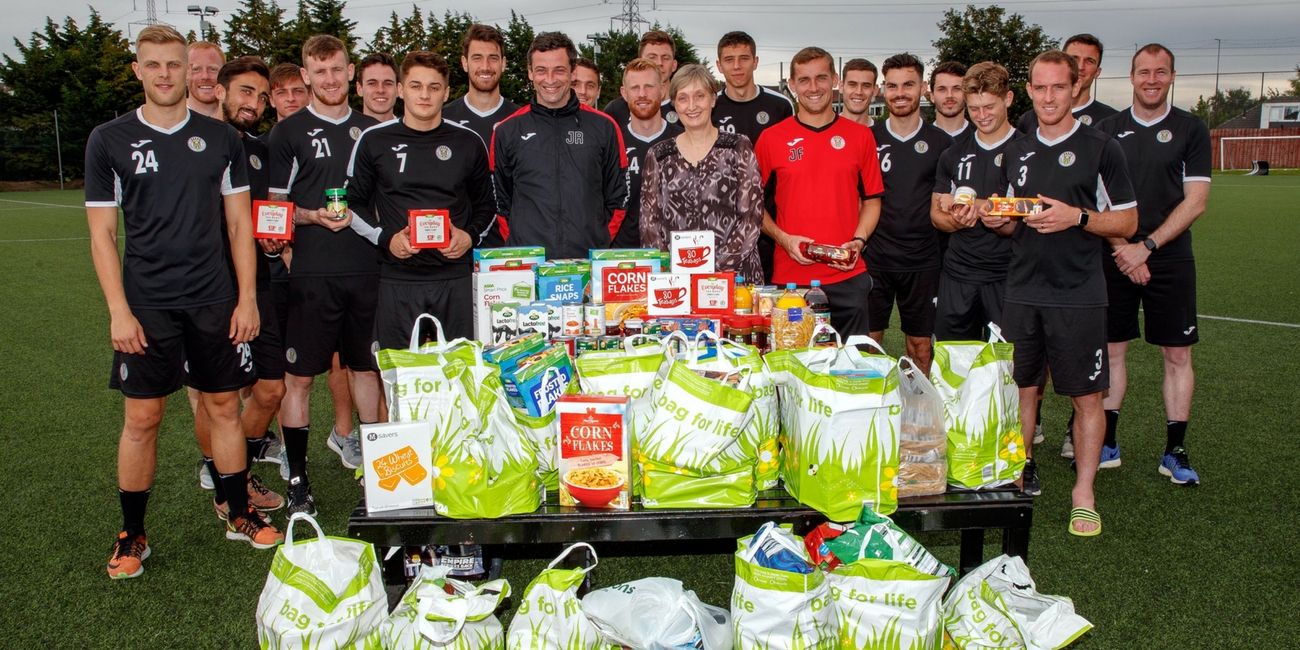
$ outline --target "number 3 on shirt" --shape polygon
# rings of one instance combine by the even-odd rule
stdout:
[[[1027,165],[1022,165],[1019,171],[1019,177],[1017,180],[1017,186],[1022,187],[1026,184],[1027,174],[1028,169]]]

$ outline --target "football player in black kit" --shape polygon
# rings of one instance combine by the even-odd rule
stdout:
[[[631,111],[629,122],[620,126],[628,162],[627,172],[628,198],[626,216],[614,237],[611,245],[615,248],[640,248],[641,244],[639,223],[642,176],[642,164],[649,149],[658,142],[676,137],[684,131],[680,123],[670,123],[663,118],[659,107],[662,100],[668,93],[668,86],[662,82],[657,66],[647,59],[634,59],[624,68],[622,85],[620,90]]]

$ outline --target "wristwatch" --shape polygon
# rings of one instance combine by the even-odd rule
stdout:
[[[1089,212],[1085,209],[1081,209],[1077,226],[1084,229],[1087,225],[1089,220]]]
[[[1151,238],[1147,237],[1142,242],[1148,251],[1155,251],[1158,247],[1157,243]]]

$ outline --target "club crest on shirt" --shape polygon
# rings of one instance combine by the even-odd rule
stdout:
[[[1082,124],[1091,126],[1093,122],[1092,117],[1087,115],[1081,115],[1078,119]]]
[[[770,120],[769,114],[765,111],[760,111],[756,117],[756,121],[760,124],[766,125]]]
[[[361,133],[361,128],[354,126],[349,129],[349,134],[352,140],[356,140],[360,137]]]
[[[1075,163],[1077,157],[1073,152],[1067,151],[1059,155],[1058,161],[1061,166],[1068,167]]]
[[[121,381],[126,381],[128,377],[128,369],[126,363],[120,363],[119,374]]]
[[[837,135],[831,138],[830,143],[833,148],[838,150],[843,149],[845,145],[845,139],[841,136]]]
[[[670,111],[666,116],[667,122],[676,124],[679,120],[678,114],[674,111]]]
[[[371,350],[371,355],[376,355],[380,349],[380,345],[378,341],[372,341]]]
[[[249,163],[252,168],[256,170],[262,170],[262,162],[258,156],[252,153],[249,157]]]
[[[928,151],[929,147],[927,142],[923,141],[918,141],[914,146],[914,150],[918,153],[924,154]]]
[[[295,348],[289,347],[286,351],[286,360],[290,363],[296,363],[298,355]]]
[[[1171,141],[1173,137],[1172,131],[1165,129],[1167,130],[1161,130],[1157,135],[1157,140],[1161,143],[1167,143]]]
[[[440,146],[436,149],[436,155],[438,159],[445,161],[450,159],[452,155],[452,152],[449,147],[444,145]]]
[[[187,143],[190,149],[195,152],[203,152],[206,148],[206,143],[200,136],[194,136],[189,139]]]
[[[995,158],[994,162],[996,167],[1001,167],[1003,159],[1003,154],[999,153]]]

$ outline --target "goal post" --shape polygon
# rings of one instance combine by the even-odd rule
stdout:
[[[1223,171],[1251,168],[1251,163],[1256,160],[1267,160],[1273,168],[1289,168],[1300,167],[1300,135],[1272,135],[1270,136],[1226,136],[1219,138],[1219,168]],[[1229,156],[1229,142],[1251,142],[1248,155],[1241,161]]]

